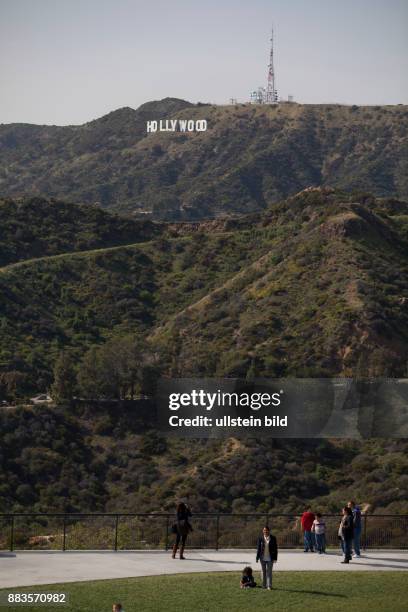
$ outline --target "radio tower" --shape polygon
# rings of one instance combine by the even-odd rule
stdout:
[[[270,43],[271,41],[270,56],[270,60],[268,68],[268,72],[267,87],[265,94],[265,103],[270,104],[274,104],[278,103],[278,96],[276,88],[274,68],[273,59],[273,27],[272,29],[271,36]]]
[[[270,40],[271,44],[270,51],[270,59],[268,69],[267,88],[260,86],[250,94],[251,104],[278,104],[278,96],[276,88],[274,68],[273,59],[273,27]]]

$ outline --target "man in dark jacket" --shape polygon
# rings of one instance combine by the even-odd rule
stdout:
[[[361,516],[361,511],[358,505],[353,501],[349,501],[347,505],[351,509],[353,516],[353,535],[354,555],[359,559],[361,555],[360,548],[360,543],[362,523]]]
[[[192,527],[188,520],[192,515],[190,508],[184,502],[180,502],[177,507],[176,515],[177,521],[172,527],[172,532],[175,533],[176,537],[172,552],[172,558],[175,559],[177,551],[181,539],[180,554],[180,559],[184,560],[184,550],[186,542],[187,537],[190,531],[192,531]]]
[[[270,530],[268,526],[263,527],[263,535],[258,538],[257,545],[256,562],[261,561],[262,571],[263,588],[272,589],[272,573],[273,563],[277,561],[278,551],[276,538],[270,534]]]
[[[348,506],[344,506],[342,513],[343,515],[340,523],[339,530],[338,534],[341,540],[342,547],[344,554],[344,559],[342,563],[348,564],[352,557],[351,553],[353,538],[353,517],[352,510]]]

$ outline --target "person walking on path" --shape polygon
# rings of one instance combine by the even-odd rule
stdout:
[[[257,544],[256,563],[260,560],[262,569],[262,580],[263,588],[270,590],[272,589],[272,575],[273,563],[277,561],[278,553],[277,542],[275,537],[270,532],[269,526],[265,526],[263,529],[263,535],[258,538]]]
[[[312,532],[314,533],[315,539],[316,548],[319,554],[325,553],[325,522],[320,513],[316,513],[316,517],[312,525]]]
[[[303,531],[304,537],[304,553],[309,551],[314,552],[313,535],[312,530],[312,526],[315,519],[315,516],[310,507],[301,515],[301,526]]]
[[[347,505],[351,509],[353,516],[353,533],[354,531],[353,540],[354,555],[357,559],[361,557],[360,544],[361,535],[362,523],[361,511],[358,505],[353,501],[349,501]]]
[[[343,515],[340,523],[339,528],[338,534],[341,541],[342,549],[344,553],[344,559],[342,563],[348,564],[352,557],[351,553],[353,537],[353,517],[351,509],[347,505],[343,509]]]
[[[178,547],[181,540],[180,551],[180,559],[183,560],[185,559],[184,554],[184,550],[188,534],[192,531],[192,527],[188,520],[192,515],[190,508],[185,503],[181,502],[177,505],[176,516],[176,521],[172,527],[173,534],[175,532],[176,538],[172,552],[172,558],[175,559]]]

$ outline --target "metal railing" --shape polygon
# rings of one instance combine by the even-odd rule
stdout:
[[[22,513],[4,514],[0,516],[0,550],[115,550],[169,549],[174,537],[170,529],[175,521],[174,513],[88,513],[74,514]],[[196,513],[191,520],[193,529],[188,538],[188,547],[193,548],[210,548],[214,549],[253,548],[264,524],[269,524],[280,548],[294,549],[303,547],[303,536],[300,525],[300,515],[284,514],[235,513],[231,514],[215,513]],[[389,515],[363,514],[362,520],[361,545],[363,549],[375,548],[408,549],[408,515]],[[339,515],[325,514],[327,547],[338,547],[338,535]]]

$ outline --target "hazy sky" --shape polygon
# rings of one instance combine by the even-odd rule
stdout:
[[[297,101],[307,103],[389,104],[408,103],[408,0],[251,0],[244,2],[223,0],[0,0],[0,123],[23,122],[54,124],[80,124],[123,106],[136,108],[145,101],[171,96],[196,101],[209,101],[222,104],[234,97],[243,102],[249,100],[249,92],[266,81],[271,23],[275,28],[275,64],[278,92],[283,98],[292,93]]]

